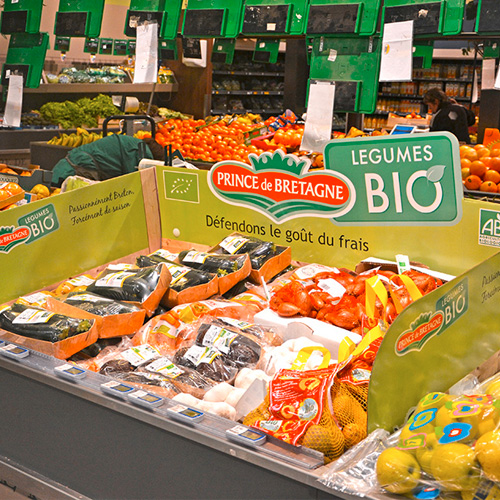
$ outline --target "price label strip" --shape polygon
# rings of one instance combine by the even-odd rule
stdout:
[[[103,392],[110,395],[124,399],[126,399],[127,395],[135,391],[134,387],[115,381],[108,381],[110,382],[103,383],[100,387]]]
[[[266,435],[255,430],[246,427],[241,425],[236,426],[226,430],[226,437],[230,440],[247,446],[256,447],[260,446],[264,444],[266,440]]]
[[[204,416],[204,412],[189,407],[185,407],[181,405],[177,405],[167,409],[167,413],[171,418],[175,420],[183,423],[194,424],[199,422],[203,420]]]
[[[164,404],[164,399],[160,397],[142,390],[138,390],[128,394],[127,397],[130,401],[142,407],[151,409],[159,407]]]
[[[80,368],[70,364],[66,362],[66,364],[61,365],[54,368],[54,373],[60,377],[68,380],[75,381],[80,380],[86,377],[86,370]]]
[[[0,354],[1,354],[12,359],[19,360],[27,357],[30,355],[30,351],[28,349],[11,344],[8,344],[0,347]]]

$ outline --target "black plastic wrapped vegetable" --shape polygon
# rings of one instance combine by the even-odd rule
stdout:
[[[191,369],[196,371],[202,375],[211,379],[217,382],[221,382],[230,380],[237,374],[238,370],[236,366],[222,355],[217,349],[211,348],[206,348],[196,345],[179,349],[174,356],[174,363]]]
[[[248,237],[244,236],[236,237],[228,237],[219,244],[223,253],[238,255],[248,253],[251,261],[252,269],[260,269],[264,263],[276,254],[276,245],[272,242],[264,241],[254,237]]]
[[[182,264],[196,269],[216,274],[220,277],[237,271],[242,268],[245,263],[246,255],[228,255],[213,253],[198,252],[193,250],[188,251],[183,251],[179,253],[178,258]]]
[[[248,337],[240,333],[237,328],[216,320],[208,323],[202,323],[199,328],[196,340],[196,344],[207,347],[213,347],[220,351],[223,355],[225,360],[229,361],[240,369],[257,363],[261,355],[261,347],[254,341]]]
[[[101,316],[107,316],[121,314],[125,314],[140,311],[140,308],[128,303],[118,301],[90,292],[85,291],[70,293],[64,302],[93,314]]]
[[[92,284],[87,287],[87,291],[116,300],[137,302],[142,303],[152,294],[158,283],[160,276],[162,263],[153,267],[149,267],[138,269],[129,269],[116,271],[108,268]]]
[[[15,334],[30,338],[52,342],[60,341],[87,331],[93,326],[93,320],[72,318],[61,314],[50,312],[38,307],[28,306],[19,303],[15,303],[10,307],[5,309],[0,312],[0,328]]]
[[[214,279],[215,274],[196,269],[189,268],[186,273],[186,266],[175,263],[168,260],[157,254],[153,254],[148,256],[138,256],[135,263],[140,267],[145,267],[153,265],[158,262],[165,263],[171,273],[172,279],[170,286],[174,291],[179,292],[192,287],[208,283]]]

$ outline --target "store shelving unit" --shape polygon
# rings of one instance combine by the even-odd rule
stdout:
[[[235,50],[233,65],[214,63],[212,77],[211,103],[210,112],[214,114],[234,113],[239,114],[247,112],[268,116],[282,113],[285,80],[284,61],[284,54],[280,53],[276,64],[262,64],[252,60],[253,52],[246,50]]]

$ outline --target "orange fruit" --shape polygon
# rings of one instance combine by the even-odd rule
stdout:
[[[487,148],[488,147],[481,143],[475,145],[472,147],[476,150],[483,148]]]
[[[465,158],[461,158],[461,167],[462,169],[466,168],[470,168],[472,162],[469,159]]]
[[[468,167],[463,167],[461,170],[462,180],[464,180],[469,176],[471,175],[470,168]]]
[[[491,181],[495,183],[496,184],[500,183],[500,173],[497,171],[489,169],[485,174],[483,178],[485,182],[486,181]]]
[[[480,162],[481,160],[488,168],[490,167],[490,163],[492,158],[489,156],[484,156],[480,158]]]
[[[486,181],[481,183],[479,190],[485,192],[491,192],[496,193],[497,191],[497,186],[494,182],[490,181]]]
[[[476,160],[471,163],[470,169],[471,175],[477,175],[477,176],[482,178],[486,172],[487,171],[487,167],[486,166],[483,162],[479,160]]]
[[[460,157],[468,159],[472,162],[476,160],[478,160],[478,155],[476,150],[469,146],[461,146],[460,149]]]
[[[500,157],[492,157],[490,161],[489,162],[489,168],[498,172],[500,172]]]
[[[489,156],[490,152],[488,148],[484,147],[479,147],[481,148],[477,148],[476,151],[479,159],[485,156]]]
[[[492,157],[496,157],[500,156],[500,144],[499,145],[495,144],[490,150],[490,156]],[[495,147],[495,146],[499,146],[499,147]]]
[[[476,175],[470,175],[465,179],[464,184],[468,190],[478,190],[482,183],[482,179]]]

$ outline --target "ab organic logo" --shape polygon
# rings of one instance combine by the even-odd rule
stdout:
[[[354,187],[347,176],[331,171],[308,172],[310,162],[291,155],[285,155],[280,149],[272,153],[266,152],[258,156],[250,153],[249,158],[251,165],[236,161],[223,161],[214,165],[209,174],[209,186],[215,196],[234,205],[245,206],[265,214],[277,222],[281,222],[301,216],[310,215],[329,218],[339,216],[349,211],[354,203]]]
[[[479,234],[479,244],[487,246],[500,247],[500,212],[492,210],[482,209],[480,211]]]

